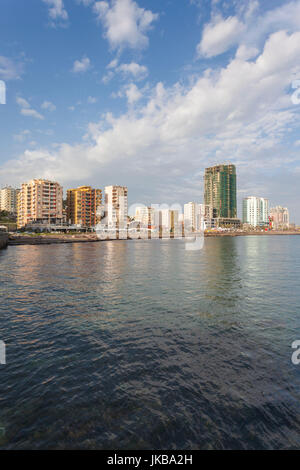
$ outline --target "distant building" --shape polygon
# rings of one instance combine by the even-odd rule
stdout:
[[[192,202],[190,202],[184,205],[184,223],[185,231],[195,231],[199,230],[203,227],[202,223],[203,219],[205,221],[208,216],[209,218],[209,207],[203,204]]]
[[[163,209],[161,210],[160,211],[160,224],[163,230],[164,231],[177,232],[179,229],[179,210]]]
[[[105,209],[106,223],[109,227],[122,228],[127,228],[128,204],[128,191],[127,187],[119,186],[105,186]]]
[[[154,226],[155,222],[155,209],[151,207],[141,206],[137,207],[136,206],[135,218],[134,216],[135,221],[139,222],[142,227],[145,227],[150,228]]]
[[[24,227],[28,224],[36,223],[43,224],[60,224],[62,220],[63,216],[62,212],[63,208],[63,188],[59,183],[42,179],[35,179],[23,184],[18,195],[17,212],[17,224],[18,228]]]
[[[272,229],[277,230],[288,229],[290,225],[289,220],[289,210],[285,207],[277,206],[275,207],[270,209],[270,216],[272,224]]]
[[[264,226],[269,225],[269,203],[268,199],[257,197],[251,196],[243,199],[243,223],[248,224],[253,227]]]
[[[231,164],[227,165],[218,165],[205,169],[204,184],[204,202],[206,206],[209,206],[212,214],[212,218],[214,219],[217,226],[237,226],[241,223],[237,217],[236,171],[235,165]]]
[[[67,223],[72,224],[79,225],[83,227],[92,227],[101,221],[101,215],[102,193],[101,189],[94,189],[89,186],[81,186],[75,189],[69,189],[67,192]]]
[[[16,189],[9,186],[0,190],[0,210],[5,211],[6,211],[12,214],[16,214],[17,212],[17,200],[18,194],[20,191],[20,189]]]

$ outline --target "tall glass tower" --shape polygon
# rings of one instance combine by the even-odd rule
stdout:
[[[230,164],[228,165],[219,165],[208,168],[205,169],[204,184],[204,198],[205,204],[211,207],[213,218],[228,218],[233,219],[237,218],[237,207],[236,184],[236,169],[235,165]]]

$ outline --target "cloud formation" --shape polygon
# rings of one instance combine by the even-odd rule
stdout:
[[[258,0],[252,0],[246,4],[242,3],[235,16],[223,17],[220,11],[213,10],[211,21],[204,27],[201,40],[197,46],[197,50],[198,56],[203,56],[209,58],[217,56],[227,51],[231,48],[243,45],[248,49],[255,49],[262,45],[267,35],[280,30],[284,30],[288,32],[292,32],[299,29],[300,21],[300,2],[297,0],[289,2],[274,9],[261,14],[257,14],[260,7]]]
[[[18,79],[21,77],[23,70],[23,64],[19,63],[17,63],[11,59],[7,57],[3,56],[0,56],[0,79],[7,80],[11,80]]]
[[[153,25],[154,21],[158,19],[158,14],[140,7],[134,0],[111,0],[110,2],[106,1],[99,1],[95,3],[93,9],[97,17],[104,27],[104,36],[108,41],[112,49],[120,49],[127,47],[134,49],[142,49],[148,46],[148,38],[147,33]]]
[[[84,57],[80,60],[76,60],[73,65],[72,71],[75,73],[83,73],[87,71],[90,68],[91,64],[90,60],[88,57]]]
[[[44,101],[41,106],[42,109],[47,110],[51,112],[55,111],[56,109],[56,107],[52,102],[48,101]]]
[[[40,120],[44,120],[44,116],[42,115],[37,111],[32,108],[31,107],[30,103],[25,99],[21,97],[17,97],[16,100],[17,104],[21,107],[20,112],[22,115],[32,117]]]
[[[68,14],[65,8],[64,9],[64,4],[63,0],[41,0],[49,6],[48,12],[51,26],[64,25],[65,23],[68,19]]]

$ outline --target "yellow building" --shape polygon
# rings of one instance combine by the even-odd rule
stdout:
[[[101,218],[102,192],[100,189],[94,189],[89,186],[81,186],[75,189],[69,189],[67,192],[67,223],[79,225],[85,227],[91,227],[100,222]]]
[[[17,226],[20,228],[32,223],[49,224],[56,224],[62,222],[63,198],[63,188],[59,183],[41,179],[35,179],[23,184],[17,198]]]

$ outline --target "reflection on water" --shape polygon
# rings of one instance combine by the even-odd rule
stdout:
[[[143,448],[149,449],[240,448],[299,448],[300,416],[300,368],[291,364],[291,343],[300,337],[299,319],[300,309],[299,277],[300,273],[300,237],[259,237],[207,238],[202,251],[186,251],[182,240],[111,241],[87,244],[12,247],[0,253],[0,338],[7,343],[7,366],[0,366],[1,381],[0,386],[0,448],[77,448],[120,449]]]

